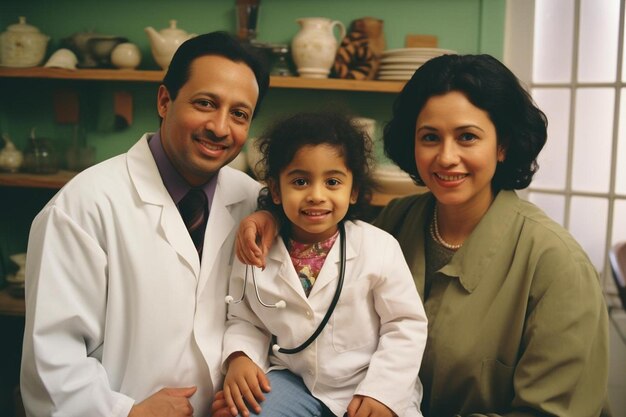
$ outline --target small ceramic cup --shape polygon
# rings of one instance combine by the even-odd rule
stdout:
[[[138,67],[141,61],[141,53],[139,49],[135,44],[126,42],[118,45],[114,48],[111,54],[111,63],[116,67],[122,69],[134,69]]]

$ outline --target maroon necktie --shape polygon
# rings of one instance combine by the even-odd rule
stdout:
[[[204,234],[208,217],[208,204],[206,194],[202,189],[192,188],[189,191],[178,204],[178,208],[184,222],[195,245],[199,255],[201,255],[203,246]]]

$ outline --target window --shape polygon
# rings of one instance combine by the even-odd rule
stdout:
[[[602,276],[602,283],[606,290],[613,291],[607,253],[611,245],[626,238],[626,70],[624,48],[625,0],[509,0],[507,4],[507,33],[505,43],[505,62],[527,86],[537,104],[549,116],[548,141],[538,160],[540,168],[525,196],[546,211],[551,217],[569,230],[583,247]]]

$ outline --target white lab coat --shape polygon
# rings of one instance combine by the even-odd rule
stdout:
[[[269,252],[265,271],[254,270],[261,298],[266,303],[286,302],[286,308],[278,310],[262,307],[256,298],[252,280],[249,273],[245,302],[230,305],[222,358],[224,362],[232,352],[243,351],[264,370],[274,367],[288,369],[300,376],[311,393],[339,416],[343,416],[353,395],[358,394],[372,397],[385,404],[400,416],[420,415],[421,387],[417,378],[426,341],[427,321],[423,306],[398,243],[390,234],[361,221],[346,222],[346,268],[344,286],[337,306],[327,325],[315,342],[302,352],[290,355],[280,353],[267,357],[271,334],[276,335],[278,344],[287,348],[296,347],[308,338],[315,330],[325,314],[336,289],[340,262],[339,237],[331,249],[307,299],[282,238],[277,238]],[[242,292],[245,267],[236,260],[231,276],[230,295],[237,299]]]
[[[232,265],[234,237],[239,221],[255,209],[259,185],[245,174],[227,167],[220,170],[207,227],[201,267],[195,248],[176,207],[162,182],[145,135],[127,153],[98,164],[78,175],[59,191],[35,218],[30,232],[26,271],[26,320],[21,375],[21,392],[28,416],[126,416],[134,402],[139,402],[164,387],[184,387],[197,385],[198,390],[191,399],[196,416],[207,416],[215,389],[221,385],[221,348],[226,316],[224,298]]]

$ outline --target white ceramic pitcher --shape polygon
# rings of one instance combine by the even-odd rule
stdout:
[[[327,78],[334,62],[336,53],[340,43],[346,33],[345,26],[339,21],[326,18],[316,17],[311,17],[307,18],[300,18],[295,21],[300,24],[301,29],[294,37],[291,44],[293,60],[298,70],[299,76],[307,78]],[[339,42],[335,36],[334,30],[335,26],[339,28]]]

